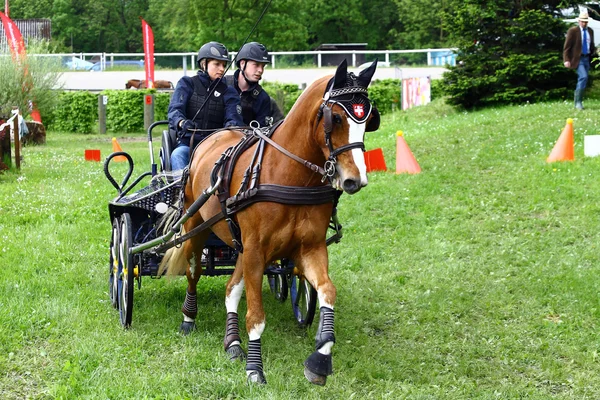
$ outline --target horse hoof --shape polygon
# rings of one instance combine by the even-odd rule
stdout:
[[[226,349],[227,354],[228,354],[231,361],[239,360],[242,361],[246,358],[246,354],[242,348],[239,344],[234,344]]]
[[[188,322],[184,321],[180,326],[180,333],[184,335],[187,335],[191,333],[195,328],[195,322]]]
[[[325,375],[320,375],[315,373],[311,371],[306,367],[304,369],[304,375],[309,382],[316,385],[323,386],[325,385],[327,380],[327,376]]]
[[[250,384],[266,384],[266,380],[263,371],[254,370],[252,371],[247,371],[247,382]]]

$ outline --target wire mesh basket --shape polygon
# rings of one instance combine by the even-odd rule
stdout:
[[[181,179],[181,170],[174,172],[164,172],[153,177],[148,185],[135,193],[124,196],[113,203],[119,206],[130,206],[144,209],[150,211],[157,211],[163,214],[168,208],[172,207],[179,201],[182,188]]]

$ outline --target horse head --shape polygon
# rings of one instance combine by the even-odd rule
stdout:
[[[348,71],[345,59],[338,67],[334,76],[328,81],[316,120],[323,120],[322,128],[323,138],[319,142],[327,159],[325,169],[334,186],[350,194],[355,193],[368,184],[364,154],[364,132],[377,130],[379,126],[379,112],[371,103],[368,97],[367,89],[376,70],[377,61],[373,62],[371,66],[360,72],[358,76]]]

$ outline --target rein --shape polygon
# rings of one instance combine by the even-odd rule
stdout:
[[[271,145],[279,151],[290,158],[300,163],[314,172],[318,172],[325,177],[329,176],[326,170],[317,165],[306,160],[292,153],[283,147],[278,144],[269,137],[263,133],[259,127],[252,125],[256,121],[252,121],[250,125],[252,129],[253,135],[263,140]]]

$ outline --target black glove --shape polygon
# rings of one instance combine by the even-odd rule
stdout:
[[[197,126],[195,122],[191,120],[185,120],[181,126],[183,134],[188,133],[186,132],[190,131],[190,133],[194,133],[189,130],[193,130],[197,129]]]

